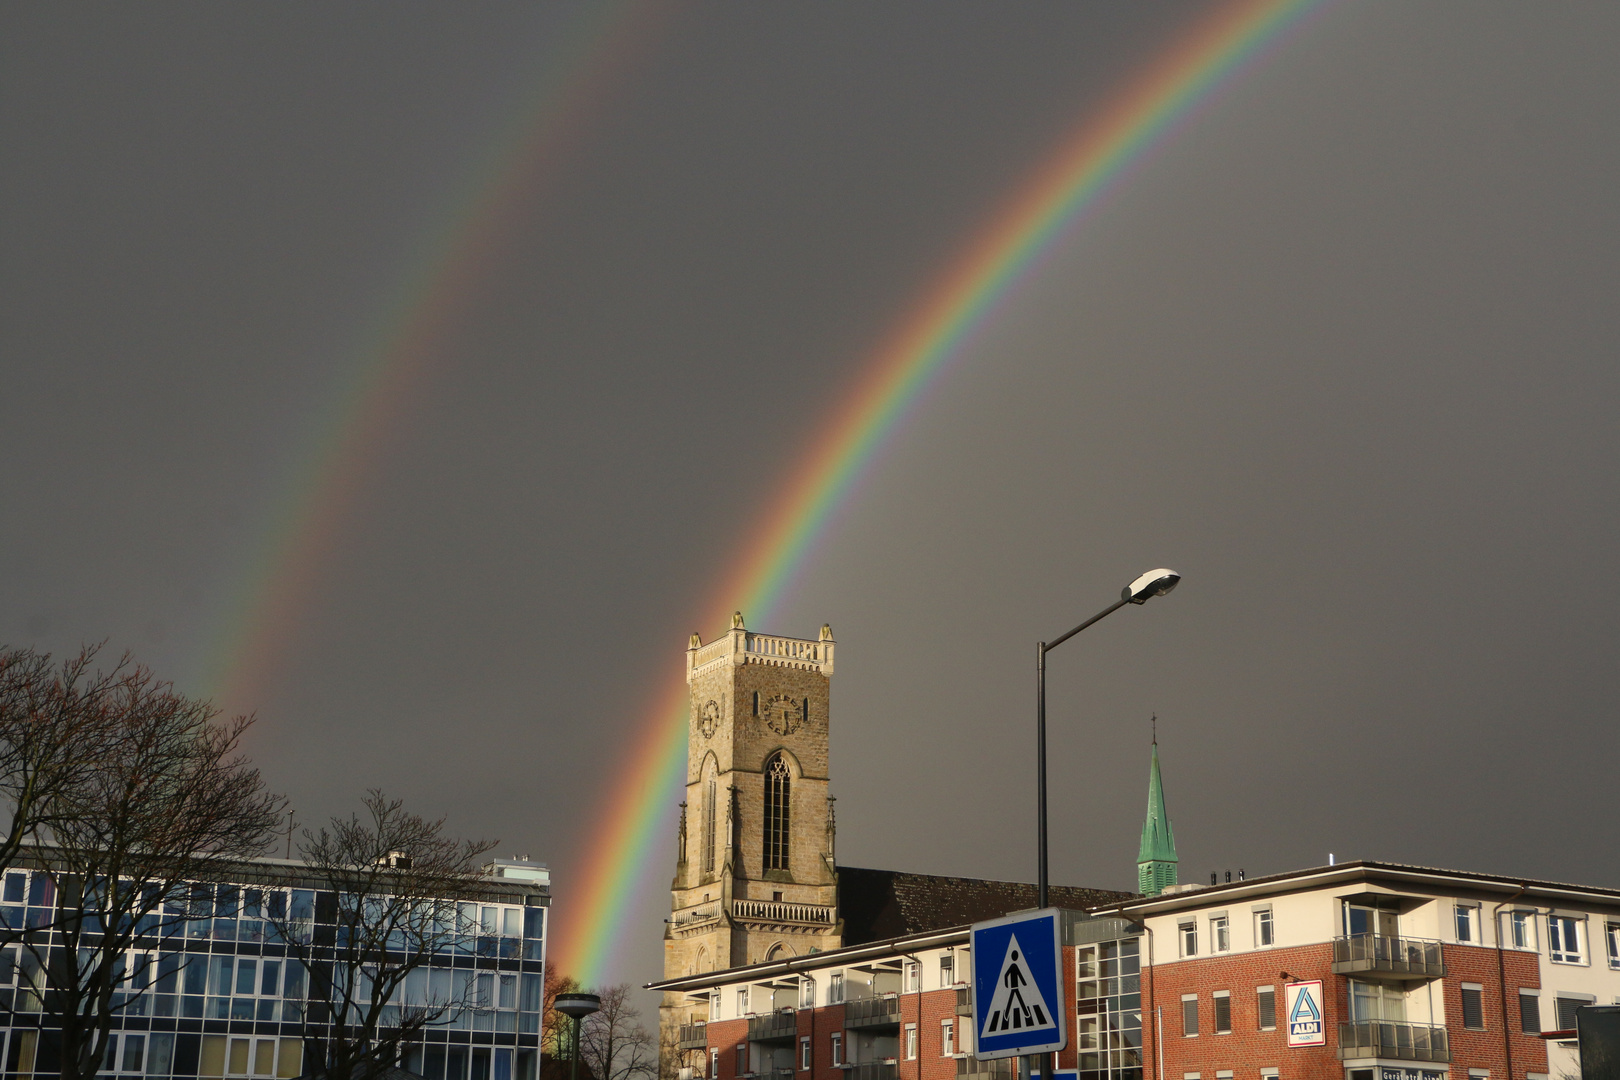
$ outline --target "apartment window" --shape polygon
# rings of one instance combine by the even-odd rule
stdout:
[[[1478,905],[1459,904],[1454,907],[1454,925],[1456,940],[1460,943],[1476,943],[1480,941],[1478,926],[1479,912]]]
[[[1274,944],[1274,927],[1272,910],[1269,906],[1254,910],[1254,939],[1256,947],[1266,947]]]
[[[1198,999],[1196,995],[1183,995],[1182,1001],[1183,1037],[1196,1037],[1199,1033]]]
[[[1464,1028],[1472,1030],[1485,1030],[1483,1003],[1483,988],[1481,984],[1463,983],[1461,989],[1461,1009]]]
[[[1490,1073],[1488,1069],[1478,1068],[1470,1068],[1468,1071],[1469,1080],[1488,1080]]]
[[[907,961],[904,965],[904,972],[906,992],[918,992],[920,988],[920,980],[919,963],[915,961]]]
[[[1224,913],[1210,917],[1210,924],[1211,950],[1215,952],[1224,952],[1230,949],[1230,931],[1228,918]]]
[[[1276,1026],[1276,995],[1274,986],[1267,986],[1257,987],[1257,1008],[1258,1026],[1260,1030],[1274,1030]]]
[[[1190,919],[1180,922],[1179,933],[1182,957],[1191,957],[1197,955],[1197,925],[1195,920]]]
[[[939,984],[940,988],[952,987],[955,983],[954,962],[954,954],[947,950],[939,959]]]
[[[1351,1017],[1352,1022],[1374,1021],[1401,1022],[1406,1021],[1404,992],[1396,987],[1352,979],[1349,985]]]
[[[811,1042],[809,1036],[800,1036],[800,1060],[799,1069],[808,1071],[811,1067]]]
[[[950,1057],[956,1053],[955,1040],[955,1024],[953,1019],[941,1020],[941,1056]]]
[[[1509,913],[1509,938],[1512,948],[1536,950],[1535,925],[1535,911],[1516,910]]]
[[[735,1073],[739,1076],[743,1075],[748,1072],[747,1065],[747,1047],[746,1043],[738,1043],[735,1048]]]
[[[718,1080],[718,1069],[719,1047],[714,1047],[710,1049],[709,1060],[709,1065],[710,1069],[709,1074],[711,1080]]]
[[[1595,998],[1589,997],[1573,997],[1560,995],[1556,999],[1556,1009],[1558,1030],[1575,1030],[1577,1027],[1576,1010],[1583,1006],[1595,1003]]]
[[[909,1060],[915,1060],[918,1055],[918,1030],[915,1024],[905,1025],[904,1036],[905,1058]]]
[[[1607,953],[1609,966],[1620,970],[1620,922],[1610,922],[1606,924],[1605,933],[1607,944]]]
[[[1580,964],[1584,963],[1581,934],[1583,920],[1568,916],[1553,915],[1548,918],[1549,938],[1549,957],[1553,962]]]
[[[1234,1075],[1232,1070],[1218,1070],[1216,1073],[1216,1080],[1233,1080]]]
[[[843,1032],[833,1032],[830,1038],[830,1063],[835,1067],[840,1066],[844,1063],[843,1056]]]
[[[813,979],[806,977],[801,981],[800,1000],[800,1007],[809,1008],[815,1007],[816,1001],[816,985]]]
[[[1521,1031],[1527,1034],[1540,1034],[1541,1026],[1539,1010],[1539,995],[1534,991],[1522,989],[1519,992],[1519,1003],[1521,1026]]]
[[[1278,1068],[1272,1067],[1266,1067],[1259,1070],[1260,1080],[1279,1080],[1280,1073]]]
[[[1225,990],[1213,992],[1214,1018],[1214,1033],[1219,1034],[1231,1033],[1231,1005],[1230,992]]]
[[[737,1016],[742,1017],[747,1015],[749,1011],[748,991],[746,987],[737,989]]]

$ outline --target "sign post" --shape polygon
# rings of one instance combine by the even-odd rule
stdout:
[[[973,968],[972,994],[975,1023],[975,1058],[987,1060],[1045,1053],[1063,1049],[1068,1044],[1062,978],[1060,919],[1058,911],[1051,908],[974,924],[971,936]]]

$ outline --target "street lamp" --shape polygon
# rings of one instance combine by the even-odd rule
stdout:
[[[580,1031],[583,1018],[600,1010],[601,1002],[599,995],[588,993],[567,993],[557,995],[552,1006],[556,1010],[574,1019],[574,1033],[570,1074],[571,1080],[576,1080],[580,1045]]]
[[[1049,890],[1048,859],[1045,660],[1047,652],[1129,603],[1142,604],[1153,597],[1165,595],[1175,588],[1181,576],[1172,570],[1162,568],[1142,574],[1123,589],[1120,600],[1051,642],[1039,642],[1037,649],[1037,679],[1038,697],[1037,720],[1038,768],[1038,849],[1037,908],[1047,908]]]

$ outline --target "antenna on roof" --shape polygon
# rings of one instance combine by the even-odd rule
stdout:
[[[1157,741],[1156,736],[1156,713],[1154,713],[1151,718],[1150,722],[1152,726],[1152,742],[1155,746]]]

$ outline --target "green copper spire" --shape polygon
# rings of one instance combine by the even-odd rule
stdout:
[[[1139,891],[1146,896],[1158,895],[1166,888],[1176,884],[1178,862],[1171,824],[1165,809],[1161,772],[1156,739],[1156,716],[1152,747],[1147,816],[1144,824],[1139,852]]]

